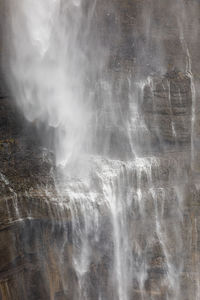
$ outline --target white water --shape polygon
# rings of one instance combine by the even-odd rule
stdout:
[[[83,11],[83,5],[82,1],[71,1],[47,0],[40,2],[23,0],[19,2],[15,1],[7,2],[11,13],[10,18],[10,28],[12,40],[12,48],[10,58],[10,69],[11,67],[10,80],[18,103],[24,112],[28,120],[41,122],[40,121],[46,122],[51,126],[57,128],[57,161],[64,164],[73,156],[83,151],[83,143],[87,143],[86,139],[90,141],[89,123],[92,117],[91,107],[93,99],[91,99],[93,93],[92,86],[92,82],[101,70],[101,67],[104,62],[104,56],[98,43],[91,45],[90,40],[91,36],[90,23],[93,16],[95,5],[95,0],[91,5],[86,15]],[[94,57],[98,60],[98,65],[92,64]],[[91,82],[91,90],[87,89],[87,81]],[[92,51],[89,50],[93,47]]]
[[[58,166],[62,169],[63,179],[57,185],[60,195],[60,206],[67,205],[71,213],[73,254],[72,259],[73,267],[77,277],[77,284],[74,291],[74,300],[103,299],[123,300],[140,299],[160,299],[181,300],[181,278],[184,262],[180,254],[182,250],[183,200],[179,169],[176,159],[170,161],[168,156],[164,159],[152,157],[140,157],[145,150],[140,146],[141,138],[144,146],[149,147],[150,134],[139,107],[143,97],[145,87],[149,85],[153,99],[153,112],[157,109],[155,100],[153,79],[149,77],[146,81],[141,79],[134,80],[134,75],[123,72],[114,74],[107,68],[110,54],[109,46],[104,44],[97,16],[101,11],[99,1],[67,0],[45,0],[40,2],[32,0],[8,1],[10,12],[8,21],[11,40],[9,58],[9,78],[12,90],[18,104],[29,121],[44,122],[55,129],[55,152]],[[173,120],[170,82],[167,80],[168,107],[171,120],[171,134],[176,143],[177,133]],[[94,287],[90,273],[93,263],[96,268],[102,265],[105,257],[108,261],[105,272],[97,272]],[[159,139],[160,133],[157,117],[154,116],[155,131]],[[162,54],[158,63],[161,70],[165,69]],[[162,173],[162,168],[169,173],[167,179]],[[69,199],[68,204],[63,204],[63,198]],[[67,292],[71,287],[67,286],[63,288]],[[158,273],[159,279],[153,278]],[[95,299],[93,295],[95,289]]]

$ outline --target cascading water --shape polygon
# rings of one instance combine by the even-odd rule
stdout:
[[[159,36],[154,36],[155,25],[151,19],[151,13],[155,4],[145,7],[142,15],[145,30],[146,40],[136,55],[140,64],[144,54],[148,67],[153,70],[138,71],[138,65],[129,73],[124,66],[112,67],[112,55],[117,55],[116,45],[120,42],[121,31],[117,10],[112,2],[106,3],[96,0],[46,0],[40,1],[28,0],[12,1],[8,0],[7,5],[8,13],[7,22],[9,37],[8,81],[17,103],[28,120],[39,124],[43,122],[55,130],[54,137],[54,145],[59,175],[55,180],[59,197],[56,201],[61,224],[65,229],[63,213],[66,209],[70,210],[72,243],[71,263],[75,278],[72,286],[66,283],[64,265],[65,247],[68,242],[67,236],[59,252],[64,298],[85,300],[96,299],[101,300],[162,299],[179,300],[184,298],[181,289],[184,269],[183,242],[182,232],[184,219],[184,186],[188,180],[187,167],[182,172],[182,166],[189,157],[183,150],[179,158],[170,151],[170,145],[174,143],[177,150],[180,143],[178,134],[185,121],[182,117],[182,107],[186,107],[186,115],[196,114],[191,104],[185,104],[185,97],[194,98],[194,86],[191,75],[181,75],[176,71],[171,75],[158,78],[157,71],[167,71],[166,63],[159,42]],[[102,19],[105,15],[114,19],[113,23],[105,28]],[[153,46],[159,54],[158,60],[152,56]],[[0,172],[0,181],[7,181]],[[151,45],[150,37],[155,39],[155,45]],[[188,140],[187,131],[182,139]],[[106,32],[111,25],[111,34]],[[185,82],[181,87],[180,79]],[[194,129],[194,123],[189,127]],[[152,154],[159,152],[160,156]]]

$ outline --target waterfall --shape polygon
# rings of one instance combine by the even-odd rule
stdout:
[[[7,0],[7,17],[6,24],[9,37],[6,42],[8,50],[8,58],[6,62],[8,85],[17,105],[28,121],[37,125],[39,130],[44,123],[53,133],[53,151],[56,158],[56,170],[53,175],[57,197],[52,196],[48,186],[45,190],[43,203],[54,222],[55,214],[64,237],[57,247],[58,272],[59,283],[62,287],[63,299],[86,300],[129,300],[133,299],[150,300],[183,300],[183,294],[186,254],[183,249],[185,244],[184,235],[186,191],[190,181],[190,162],[195,165],[194,142],[196,116],[196,94],[190,54],[185,35],[187,25],[183,23],[187,15],[186,9],[178,4],[183,0],[169,1],[169,8],[160,0],[158,5],[152,0],[146,4],[142,2],[139,21],[135,21],[132,32],[127,31],[126,22],[122,23],[118,1],[84,0]],[[124,58],[122,46],[128,34],[133,48],[128,67]],[[169,23],[160,24],[157,15],[163,7],[169,17]],[[15,192],[10,190],[18,219],[23,221]],[[178,57],[166,45],[172,36],[177,41]],[[195,291],[197,300],[199,293],[199,269],[195,266]],[[192,222],[194,236],[191,243],[197,243],[198,235],[196,216]],[[0,171],[0,181],[6,186],[10,186],[7,179]],[[174,9],[184,11],[181,18],[175,17]],[[51,285],[50,299],[55,299],[53,289],[55,283]],[[31,201],[32,193],[27,191],[26,201]],[[9,218],[12,223],[12,213],[7,207]],[[30,211],[28,217],[32,218],[34,213]],[[199,257],[194,260],[199,266]],[[190,61],[188,67],[185,57]],[[175,23],[177,32],[173,32]],[[174,69],[170,69],[173,63]]]

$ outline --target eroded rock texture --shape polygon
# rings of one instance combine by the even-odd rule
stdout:
[[[169,20],[166,13],[169,3],[157,5],[155,1],[149,1],[144,7],[144,1],[116,1],[117,12],[111,8],[108,15],[105,8],[107,4],[102,1],[99,10],[103,17],[102,34],[109,28],[113,46],[109,64],[114,74],[130,74],[133,81],[142,75],[144,88],[139,108],[145,126],[145,133],[138,138],[141,147],[151,166],[151,183],[147,173],[143,169],[138,178],[137,169],[133,173],[135,190],[140,183],[145,214],[145,225],[136,204],[137,196],[133,197],[133,209],[130,213],[132,232],[137,236],[137,240],[142,252],[141,256],[146,257],[149,267],[144,286],[140,287],[136,277],[133,281],[130,290],[130,299],[153,299],[157,300],[174,299],[175,295],[171,294],[165,280],[166,276],[166,259],[173,260],[177,265],[181,264],[179,277],[181,282],[179,299],[188,300],[198,299],[198,290],[200,278],[200,250],[199,246],[200,236],[200,200],[198,143],[199,139],[199,113],[196,109],[198,102],[198,91],[199,53],[196,46],[191,49],[194,68],[193,76],[184,66],[188,58],[179,36],[179,23],[175,17],[177,7],[173,4]],[[44,143],[38,134],[37,123],[30,123],[26,121],[5,90],[1,79],[0,98],[0,265],[0,300],[65,300],[78,299],[78,279],[73,267],[73,246],[71,216],[67,206],[60,206],[52,175],[55,171],[52,141],[53,130],[42,125],[41,129],[48,138]],[[115,289],[109,283],[109,269],[112,262],[112,245],[109,234],[109,217],[102,206],[102,225],[99,243],[93,245],[95,252],[87,274],[88,284],[88,294],[91,299],[98,300],[98,288],[105,292],[101,299],[108,300],[115,300]],[[165,224],[166,240],[169,256],[167,259],[155,229],[154,221],[156,213],[158,218],[162,219],[161,225]],[[194,24],[186,25],[190,48],[196,43],[188,32]],[[178,229],[174,231],[179,212],[182,216],[182,222]],[[121,38],[117,38],[116,24],[120,24]],[[163,57],[160,56],[160,45],[165,48]],[[150,23],[145,24],[145,16],[149,16]],[[178,201],[177,193],[181,194],[182,204]],[[151,244],[145,243],[152,234]],[[133,243],[133,253],[138,251]],[[175,246],[179,238],[181,242],[179,246]],[[159,75],[159,66],[163,66]],[[172,284],[176,284],[176,276]],[[195,8],[200,9],[195,2]],[[146,14],[150,9],[151,15]],[[186,8],[189,3],[185,1]]]

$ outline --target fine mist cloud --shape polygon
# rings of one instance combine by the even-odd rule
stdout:
[[[69,158],[83,151],[83,144],[88,144],[84,141],[90,140],[89,134],[89,123],[92,117],[92,110],[91,105],[93,94],[92,90],[96,79],[102,68],[106,62],[106,51],[102,48],[100,40],[98,36],[98,31],[91,25],[93,24],[96,1],[89,1],[73,0],[69,1],[55,0],[33,1],[35,0],[24,0],[20,1],[8,1],[6,5],[8,13],[7,24],[7,30],[9,33],[9,39],[8,43],[9,53],[8,79],[13,95],[24,114],[29,121],[41,121],[46,123],[50,126],[56,128],[56,150],[57,162],[65,164]],[[90,83],[90,89],[87,88]]]
[[[57,162],[62,164],[85,153],[115,156],[116,158],[132,157],[137,146],[136,135],[133,131],[137,131],[134,120],[138,117],[137,106],[138,97],[137,84],[156,74],[160,76],[175,69],[181,72],[192,71],[194,75],[199,69],[199,63],[193,64],[193,57],[196,62],[200,61],[197,40],[199,32],[199,23],[198,19],[199,5],[193,0],[189,1],[183,0],[170,1],[158,0],[140,1],[140,5],[136,0],[130,6],[130,17],[137,7],[137,12],[132,20],[133,24],[129,26],[129,32],[126,31],[126,23],[118,24],[122,18],[122,5],[126,8],[126,4],[119,1],[83,0],[45,0],[41,1],[27,0],[6,0],[7,17],[5,33],[7,40],[8,57],[6,66],[8,81],[14,98],[28,120],[42,122],[55,129],[55,145]],[[129,71],[124,70],[126,56],[127,48],[129,53],[128,64]]]

